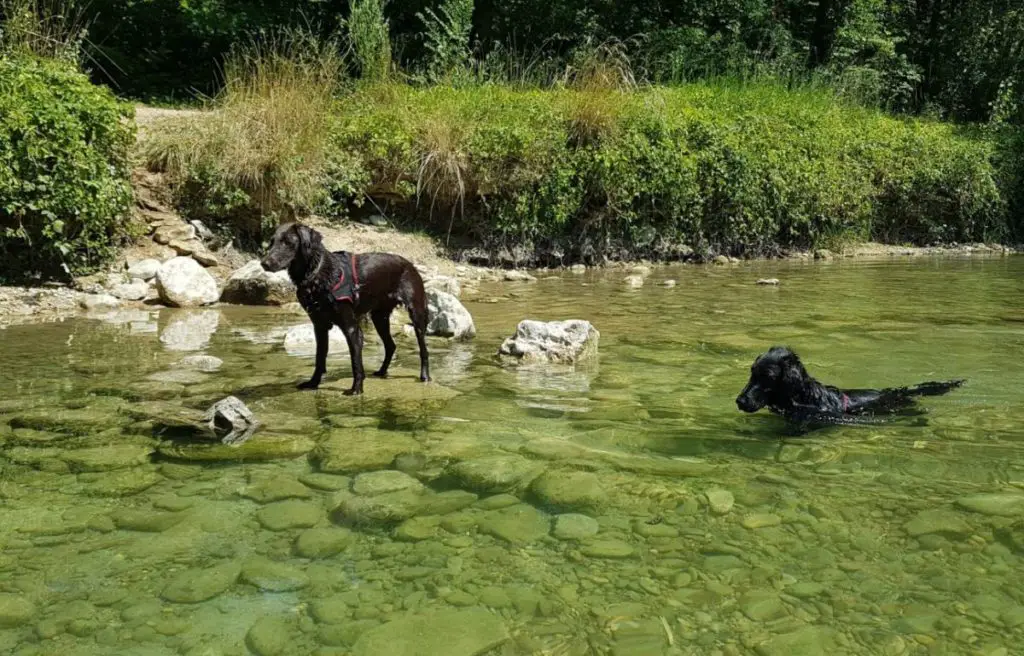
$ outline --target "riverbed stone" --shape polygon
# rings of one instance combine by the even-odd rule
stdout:
[[[329,597],[314,600],[310,606],[311,614],[316,621],[323,624],[340,624],[348,621],[352,614],[352,610],[346,600],[352,598],[348,595],[337,594]]]
[[[597,520],[585,515],[573,513],[567,513],[555,516],[553,526],[552,535],[561,540],[586,540],[597,534],[599,530],[599,524]]]
[[[722,515],[729,513],[733,508],[735,501],[734,496],[730,491],[719,488],[712,488],[705,491],[705,496],[708,502],[709,509],[713,514]]]
[[[317,447],[312,438],[296,435],[260,432],[257,436],[240,444],[205,443],[185,442],[169,440],[158,443],[157,450],[161,455],[179,460],[197,462],[260,462],[284,459],[290,459],[305,455]]]
[[[827,627],[815,626],[806,626],[795,631],[774,636],[765,642],[758,645],[755,649],[758,656],[824,656],[833,652],[835,641],[835,631]]]
[[[316,472],[308,472],[301,475],[298,480],[305,485],[313,489],[324,491],[336,491],[350,488],[351,482],[351,478],[346,476]]]
[[[1024,494],[1014,493],[992,493],[990,494],[977,494],[960,497],[954,502],[957,506],[973,512],[991,516],[1008,517],[1024,516]]]
[[[480,531],[517,545],[533,543],[548,534],[549,527],[549,519],[542,513],[532,506],[525,504],[513,506],[490,512],[479,522]]]
[[[136,280],[131,282],[116,284],[110,288],[110,294],[118,299],[128,301],[140,301],[146,298],[150,292],[150,286],[147,282],[140,280]]]
[[[191,310],[175,312],[171,315],[169,321],[160,332],[160,341],[167,350],[174,351],[200,351],[206,348],[219,325],[221,313],[213,308],[204,310]]]
[[[264,591],[279,592],[295,591],[304,588],[309,585],[310,580],[307,574],[300,569],[287,564],[270,560],[266,558],[258,557],[247,560],[244,564],[241,571],[241,579],[245,582],[255,586]]]
[[[37,610],[35,605],[30,601],[21,595],[8,593],[0,593],[0,628],[14,628],[25,624],[29,622],[35,617]]]
[[[751,590],[740,597],[738,601],[739,609],[751,620],[761,622],[779,619],[787,615],[786,609],[777,592],[773,590]]]
[[[315,328],[309,322],[288,327],[284,337],[283,345],[286,352],[293,356],[314,356],[316,352]],[[334,356],[340,356],[348,353],[348,344],[343,332],[335,325],[328,333],[329,355]]]
[[[167,305],[174,307],[191,307],[214,303],[221,297],[216,281],[210,273],[191,257],[175,257],[162,264],[156,275],[157,287],[161,300]]]
[[[318,559],[328,558],[337,554],[346,549],[353,541],[354,537],[351,531],[340,527],[324,527],[320,528],[311,528],[304,531],[297,538],[295,544],[295,553],[303,558]]]
[[[290,624],[283,619],[275,617],[262,617],[252,625],[246,635],[246,644],[256,656],[280,656],[289,652],[293,645],[292,629]]]
[[[582,547],[581,551],[584,555],[595,558],[619,559],[628,558],[634,555],[636,549],[630,544],[621,540],[598,540],[587,544]]]
[[[273,531],[281,531],[296,528],[307,528],[315,526],[324,515],[323,510],[318,505],[308,502],[297,500],[286,500],[269,504],[260,509],[257,514],[257,519],[264,528]]]
[[[413,517],[404,521],[395,529],[394,536],[396,539],[407,542],[415,542],[435,538],[442,518],[436,516],[431,516]]]
[[[312,497],[312,492],[304,485],[298,481],[284,476],[269,478],[265,478],[255,481],[241,491],[241,495],[258,503],[263,504],[290,499],[306,499]]]
[[[81,474],[78,479],[84,483],[83,493],[89,496],[106,497],[124,497],[136,495],[142,492],[163,480],[162,476],[155,471],[141,468],[129,469],[98,473],[89,475]]]
[[[492,494],[518,490],[524,488],[544,471],[544,464],[516,455],[509,454],[488,456],[462,461],[448,468],[448,472],[462,487],[483,493]]]
[[[973,531],[972,527],[964,520],[960,514],[954,511],[945,509],[930,509],[922,511],[903,526],[909,536],[914,537],[931,534],[937,534],[945,537],[964,538],[970,535]]]
[[[439,654],[447,656],[480,656],[504,644],[509,638],[509,633],[501,619],[484,608],[470,608],[433,611],[420,615],[407,615],[371,629],[362,634],[353,647],[352,656],[433,656]]]
[[[396,457],[403,454],[420,452],[421,447],[415,439],[393,431],[374,431],[351,430],[334,433],[321,444],[314,455],[320,471],[334,474],[381,470],[390,466]]]
[[[175,363],[173,367],[184,369],[198,371],[205,373],[211,373],[215,372],[221,368],[223,364],[223,360],[214,356],[202,354],[188,355]]]
[[[184,514],[173,512],[146,511],[127,509],[120,509],[111,514],[111,518],[118,529],[145,532],[162,532],[178,524],[184,519]]]
[[[782,518],[778,515],[771,513],[752,513],[744,517],[741,522],[742,526],[749,529],[754,530],[771,527],[779,526],[782,522]]]
[[[128,268],[127,273],[130,278],[136,278],[145,281],[149,281],[155,278],[162,264],[159,260],[150,258],[151,259],[144,259],[134,263]]]
[[[600,333],[589,321],[575,320],[544,322],[532,320],[523,320],[518,324],[515,334],[504,341],[497,353],[507,361],[530,362],[548,362],[572,364],[597,356]]]
[[[423,501],[423,495],[411,490],[407,489],[373,496],[356,496],[343,500],[332,514],[336,521],[358,524],[388,524],[401,522],[415,515],[420,511]]]
[[[237,581],[241,568],[238,563],[229,561],[212,567],[191,569],[176,574],[161,592],[161,597],[168,601],[179,603],[197,603],[211,599],[223,593]]]
[[[103,446],[63,451],[62,458],[72,472],[97,472],[124,469],[148,463],[153,449],[147,446],[131,444],[113,444]]]
[[[420,490],[423,486],[419,481],[405,473],[395,470],[383,470],[356,475],[352,483],[352,491],[356,494],[363,496],[372,496],[409,489]]]
[[[530,490],[542,504],[566,511],[579,510],[595,512],[607,503],[607,495],[596,475],[590,472],[568,471],[549,471],[538,478],[531,484]]]

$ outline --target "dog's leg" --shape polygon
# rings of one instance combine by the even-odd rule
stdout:
[[[421,364],[420,382],[429,382],[431,379],[429,373],[429,357],[425,340],[427,324],[427,313],[425,305],[425,299],[421,299],[422,303],[419,308],[413,303],[407,304],[407,309],[414,327],[418,344]]]
[[[314,390],[317,389],[323,376],[326,371],[326,358],[328,353],[330,324],[314,322],[314,331],[316,343],[316,352],[314,373],[311,379],[300,384],[298,388],[303,390],[310,389]]]
[[[349,347],[353,378],[352,387],[344,392],[345,395],[358,395],[363,393],[364,374],[361,351],[363,342],[363,337],[358,318],[353,313],[350,320],[344,321],[343,330]]]
[[[395,343],[390,333],[390,318],[393,308],[381,308],[371,313],[371,317],[376,330],[384,345],[385,350],[385,354],[383,362],[379,370],[373,373],[374,377],[386,378],[396,348]]]

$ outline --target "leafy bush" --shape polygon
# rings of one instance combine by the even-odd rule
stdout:
[[[0,258],[0,271],[4,277],[85,273],[97,267],[114,254],[116,247],[130,232],[129,214],[132,198],[129,157],[134,139],[131,107],[118,102],[107,89],[92,85],[86,76],[67,63],[14,53],[0,56]]]
[[[396,211],[458,235],[467,235],[496,248],[560,251],[572,259],[626,254],[673,258],[684,253],[758,255],[789,247],[812,248],[852,239],[916,244],[1006,239],[1011,229],[990,139],[942,123],[893,119],[881,113],[837,103],[829,93],[791,91],[775,86],[694,85],[629,92],[616,90],[514,91],[502,88],[430,89],[396,88],[382,101],[359,92],[341,104],[336,144],[361,160],[370,181],[367,193],[393,202]]]

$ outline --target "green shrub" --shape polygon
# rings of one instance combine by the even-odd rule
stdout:
[[[826,93],[761,86],[698,85],[630,91],[609,90],[517,91],[496,87],[458,89],[394,87],[388,95],[356,94],[341,104],[336,144],[361,160],[370,181],[367,193],[398,201],[397,209],[444,232],[469,236],[494,248],[556,248],[575,258],[622,254],[673,257],[692,249],[705,256],[720,253],[760,255],[791,247],[814,248],[853,240],[919,244],[1007,239],[1010,235],[1007,207],[993,160],[993,141],[942,123],[894,119],[876,111],[840,104]]]
[[[132,199],[129,158],[134,138],[131,107],[117,101],[107,89],[92,85],[86,76],[67,63],[14,54],[0,57],[0,269],[0,274],[7,278],[34,275],[80,274],[94,269],[109,259],[130,231],[129,213]]]

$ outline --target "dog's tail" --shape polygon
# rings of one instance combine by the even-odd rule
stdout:
[[[954,389],[961,387],[966,382],[963,378],[954,380],[937,382],[933,381],[921,383],[911,387],[905,387],[888,389],[882,391],[882,399],[897,403],[900,401],[909,401],[915,397],[944,395]]]

